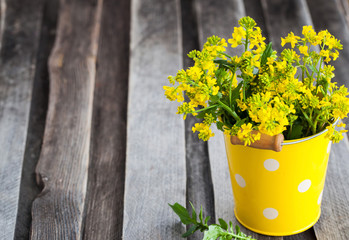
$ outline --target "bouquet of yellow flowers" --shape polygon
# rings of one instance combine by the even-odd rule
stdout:
[[[316,33],[311,26],[303,26],[302,37],[289,33],[287,37],[281,39],[281,46],[287,45],[291,48],[286,48],[279,54],[272,49],[272,43],[266,44],[259,28],[251,17],[245,17],[239,20],[239,27],[235,27],[232,38],[227,40],[233,49],[241,45],[245,51],[239,56],[231,56],[226,53],[227,43],[225,39],[215,36],[209,37],[203,47],[202,51],[193,50],[187,55],[195,61],[195,65],[186,70],[181,70],[174,76],[169,76],[170,86],[164,86],[165,95],[169,100],[181,102],[177,113],[186,115],[191,114],[204,120],[200,123],[196,123],[193,127],[193,132],[199,132],[199,138],[206,141],[214,135],[210,127],[214,122],[219,129],[232,136],[237,136],[246,146],[260,139],[261,133],[272,136],[282,133],[287,141],[310,136],[327,129],[327,137],[334,142],[338,142],[343,138],[342,133],[346,130],[335,130],[335,120],[345,118],[349,112],[349,101],[347,88],[343,86],[339,87],[331,80],[334,76],[334,67],[328,63],[336,60],[342,47],[339,41],[326,30]],[[184,94],[188,97],[189,101],[184,101]],[[345,127],[344,123],[340,123],[336,126]]]

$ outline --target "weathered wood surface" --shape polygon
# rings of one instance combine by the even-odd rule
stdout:
[[[269,41],[268,37],[268,32],[266,28],[265,21],[261,0],[243,0],[245,8],[245,12],[246,16],[249,16],[255,20],[257,24],[261,29],[263,37],[265,37],[267,42]]]
[[[0,0],[0,48],[1,50],[2,37],[5,23],[6,9],[6,0]]]
[[[307,25],[312,25],[312,21],[307,4],[305,0],[261,0],[265,19],[266,28],[269,36],[269,41],[273,42],[273,49],[279,51],[277,52],[282,52],[281,41],[281,37],[286,37],[289,32],[293,31],[295,35],[301,35],[302,31],[302,26]]]
[[[343,15],[346,21],[348,27],[349,25],[349,1],[347,0],[336,0],[337,4],[338,2],[339,10],[341,11],[341,15]]]
[[[123,218],[124,179],[125,175],[126,133],[127,98],[128,88],[128,71],[124,70],[129,68],[129,57],[130,1],[126,0],[115,1],[113,0],[104,0],[102,13],[103,11],[97,61],[98,63],[96,78],[92,127],[91,150],[91,158],[88,177],[88,201],[85,220],[84,239],[89,239],[93,240],[102,239],[121,239]]]
[[[32,225],[31,239],[178,239],[186,229],[166,203],[178,202],[189,207],[189,200],[197,207],[204,206],[204,215],[212,216],[211,224],[221,218],[238,223],[233,214],[234,204],[222,133],[215,129],[216,136],[207,143],[197,139],[190,129],[197,119],[189,117],[184,121],[176,113],[176,105],[165,100],[162,87],[170,74],[174,75],[178,69],[190,67],[192,63],[186,55],[191,49],[200,49],[208,36],[217,35],[229,39],[238,19],[246,14],[255,19],[266,37],[273,41],[274,49],[281,51],[280,38],[291,31],[301,35],[301,26],[314,23],[316,30],[327,29],[342,41],[344,48],[336,65],[336,80],[348,86],[348,30],[346,0],[220,0],[135,0],[131,1],[93,0],[61,0],[61,8],[57,6],[58,0],[46,1],[46,10],[42,10],[43,0],[36,0],[25,5],[18,1],[0,0],[0,42],[3,35],[0,61],[0,144],[0,179],[0,239],[27,239]],[[346,240],[349,233],[349,193],[347,189],[349,184],[348,139],[332,147],[322,206],[322,215],[316,226],[303,233],[286,237],[266,237],[242,228],[244,232],[258,239],[308,240],[313,239]],[[50,99],[48,99],[48,74],[45,64],[55,36],[55,13],[60,15],[55,47],[50,59]],[[40,186],[34,184],[34,168],[44,139],[37,170]],[[203,233],[196,233],[189,240],[202,239]],[[13,166],[11,172],[2,167],[9,163]],[[38,34],[42,20],[41,41]],[[3,176],[10,180],[3,185]],[[45,126],[47,104],[49,109]],[[129,51],[130,33],[132,42]],[[21,186],[18,199],[19,182]],[[99,24],[102,31],[98,34]]]
[[[188,115],[185,121],[185,146],[186,152],[187,186],[187,200],[186,205],[189,210],[191,207],[189,201],[198,209],[202,206],[203,207],[205,216],[215,216],[214,207],[214,199],[212,182],[210,164],[208,154],[208,147],[207,143],[199,139],[198,138],[197,134],[193,134],[192,129],[193,126],[200,121],[191,115]],[[199,49],[197,21],[195,3],[193,0],[182,0],[181,3],[182,27],[183,63],[183,68],[186,69],[193,65],[193,61],[186,55],[192,50]],[[198,231],[188,238],[188,240],[201,240],[204,234]],[[209,222],[210,225],[216,220],[212,217]],[[187,226],[187,230],[189,230],[189,226]]]
[[[349,153],[349,142],[346,135],[341,142],[336,144],[332,144],[332,148],[327,171],[327,176],[321,206],[322,211],[320,219],[314,227],[316,235],[318,240],[326,239],[330,240],[335,239],[348,239],[349,229],[349,188],[348,190],[349,182],[349,163],[348,159]]]
[[[48,101],[49,78],[47,62],[54,43],[57,18],[58,0],[51,0],[45,2],[43,14],[43,19],[41,29],[41,34],[39,44],[40,48],[38,49],[36,69],[32,97],[27,137],[20,187],[20,195],[18,203],[18,211],[15,232],[15,239],[28,239],[31,223],[31,207],[33,201],[41,191],[40,187],[36,183],[35,170],[40,154],[44,132]]]
[[[123,239],[181,239],[181,233],[185,230],[179,222],[177,217],[167,204],[177,202],[184,205],[186,200],[186,177],[185,154],[184,122],[182,118],[174,114],[176,106],[165,101],[162,87],[167,81],[167,75],[176,73],[182,66],[181,32],[180,17],[180,0],[133,0],[131,8],[131,39],[130,68],[127,125],[127,148],[124,211]]]
[[[89,157],[93,95],[96,71],[96,60],[102,4],[102,0],[85,0],[67,1],[61,0],[60,6],[57,36],[54,48],[49,60],[50,86],[49,104],[42,150],[36,171],[39,184],[43,185],[43,191],[34,201],[32,211],[32,220],[31,239],[81,239],[82,235]]]
[[[226,39],[230,38],[233,29],[238,23],[239,18],[245,15],[244,8],[242,1],[222,1],[204,0],[196,2],[198,23],[199,41],[201,48],[206,41],[207,37],[214,35],[220,36]],[[222,218],[228,220],[232,220],[234,224],[238,224],[234,216],[233,209],[233,199],[230,180],[224,145],[223,137],[219,131],[215,129],[214,132],[217,135],[208,142],[208,148],[213,186],[214,190],[215,216],[215,222],[218,222],[218,218]],[[220,9],[219,12],[214,9]]]
[[[22,165],[24,156],[29,116],[36,62],[36,55],[42,18],[43,1],[39,0],[34,0],[24,4],[20,1],[14,0],[9,1],[1,1],[0,34],[1,38],[0,67],[0,175],[0,239],[13,239],[14,235],[18,205]]]
[[[326,29],[338,39],[339,39],[343,47],[339,54],[340,57],[335,61],[329,63],[335,67],[335,76],[334,80],[340,85],[344,85],[349,88],[349,31],[348,24],[345,19],[345,16],[341,12],[339,2],[341,0],[308,0],[309,7],[312,17],[315,29],[318,31]],[[349,130],[349,122],[348,118],[343,120],[347,125],[346,129]],[[349,131],[346,135],[349,136]]]

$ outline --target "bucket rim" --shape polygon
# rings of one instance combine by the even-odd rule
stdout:
[[[329,129],[324,129],[324,130],[320,132],[310,136],[298,139],[290,140],[286,140],[280,144],[283,146],[284,145],[290,145],[299,143],[307,141],[317,137],[327,132],[328,130]],[[335,120],[332,125],[336,125],[339,121],[340,120],[339,118]]]

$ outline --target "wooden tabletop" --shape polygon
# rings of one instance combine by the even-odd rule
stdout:
[[[200,49],[208,36],[215,35],[228,38],[242,16],[248,15],[254,18],[262,29],[265,37],[272,42],[275,49],[279,50],[280,37],[291,31],[300,35],[302,25],[313,25],[316,30],[327,29],[345,45],[339,60],[335,62],[336,81],[349,87],[349,51],[348,0],[107,0],[30,0],[0,0],[0,232],[0,240],[17,239],[127,239],[180,239],[185,227],[167,204],[177,202],[188,206],[190,200],[196,207],[203,206],[204,214],[212,216],[211,224],[222,218],[239,225],[233,214],[234,205],[222,134],[216,131],[216,136],[207,143],[198,140],[191,130],[196,120],[189,116],[185,121],[176,114],[176,106],[165,99],[162,86],[166,84],[167,77],[192,64],[186,55],[191,49]],[[242,227],[242,231],[258,239],[283,240],[312,239],[349,240],[349,149],[348,134],[344,140],[333,145],[328,167],[320,220],[312,228],[301,234],[285,237],[270,237],[257,234]],[[202,239],[202,233],[197,233],[189,239]]]

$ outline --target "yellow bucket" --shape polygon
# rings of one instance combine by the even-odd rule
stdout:
[[[229,135],[224,135],[225,143],[235,203],[235,216],[242,225],[251,230],[262,234],[274,236],[283,236],[296,234],[306,230],[314,225],[320,217],[320,207],[324,185],[331,143],[325,136],[326,130],[310,137],[288,141],[284,141],[281,153],[270,150],[264,150],[238,145],[231,144]]]

